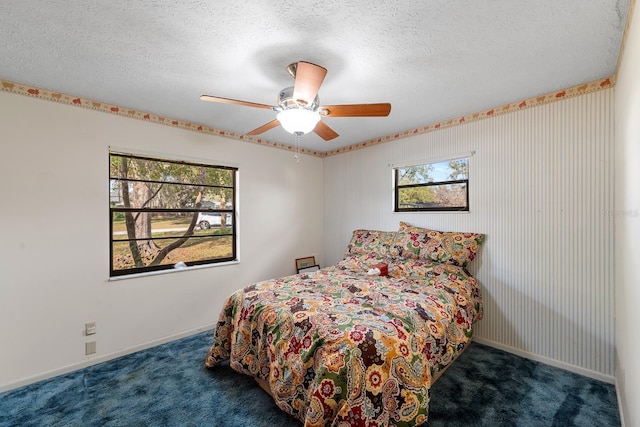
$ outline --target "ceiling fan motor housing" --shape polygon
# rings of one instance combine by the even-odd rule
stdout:
[[[278,104],[283,110],[295,108],[303,108],[311,110],[316,111],[319,106],[319,98],[317,94],[312,103],[307,105],[298,101],[293,98],[294,87],[290,86],[283,89],[279,92],[278,99]]]

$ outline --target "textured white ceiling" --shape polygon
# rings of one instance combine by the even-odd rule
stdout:
[[[615,72],[630,0],[401,0],[380,2],[369,0],[293,1],[221,0],[157,0],[149,1],[111,0],[4,0],[0,2],[0,78],[237,133],[245,133],[275,118],[275,112],[247,107],[204,102],[198,96],[206,94],[274,105],[280,89],[294,83],[285,69],[289,63],[305,60],[329,69],[319,94],[321,104],[391,102],[392,110],[387,118],[325,118],[326,123],[341,135],[328,143],[312,133],[302,137],[303,148],[327,151],[611,76]],[[263,134],[264,139],[290,144],[294,137],[278,127]]]

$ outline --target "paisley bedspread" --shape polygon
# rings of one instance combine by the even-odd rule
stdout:
[[[236,292],[228,298],[222,310],[206,360],[206,366],[211,367],[227,359],[234,370],[265,380],[269,385],[277,405],[303,422],[305,426],[413,426],[427,421],[430,384],[470,342],[473,323],[482,317],[482,302],[477,282],[463,267],[426,261],[389,259],[389,277],[366,275],[370,265],[381,260],[356,254],[335,265],[310,274],[299,274],[254,284]]]

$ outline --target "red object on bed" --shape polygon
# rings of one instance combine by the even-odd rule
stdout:
[[[376,264],[372,265],[372,268],[377,268],[380,272],[379,276],[388,276],[388,264]]]

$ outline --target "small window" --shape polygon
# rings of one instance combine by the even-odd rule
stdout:
[[[468,189],[469,179],[468,169],[469,165],[469,158],[465,157],[437,162],[403,167],[394,167],[395,183],[394,212],[422,211],[469,211],[469,193]]]
[[[116,276],[176,268],[177,267],[217,263],[236,259],[236,168],[145,157],[118,153],[110,153],[110,174],[109,178],[110,198],[110,276]]]

